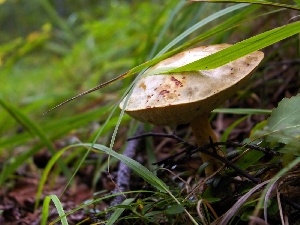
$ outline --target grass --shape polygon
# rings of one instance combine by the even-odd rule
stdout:
[[[219,221],[238,224],[247,221],[254,224],[258,219],[285,224],[284,218],[289,207],[297,212],[296,208],[273,197],[280,194],[289,199],[288,195],[277,188],[275,195],[272,188],[283,180],[290,182],[288,188],[296,186],[293,182],[298,178],[296,167],[300,163],[295,154],[290,154],[284,159],[290,162],[289,166],[282,166],[279,156],[270,157],[242,148],[232,150],[231,161],[253,176],[257,175],[264,183],[255,185],[242,178],[243,183],[236,180],[237,174],[228,169],[213,179],[204,178],[198,173],[193,174],[190,169],[176,170],[151,166],[153,171],[137,162],[122,155],[127,136],[133,135],[138,124],[117,108],[119,101],[134,83],[134,78],[143,70],[169,56],[193,46],[226,42],[234,44],[231,48],[181,69],[194,70],[204,66],[218,66],[255,50],[263,49],[266,57],[253,76],[252,83],[224,105],[224,109],[218,109],[212,117],[220,123],[220,116],[233,125],[223,128],[223,141],[236,137],[238,141],[260,143],[261,147],[276,147],[285,156],[285,147],[280,145],[280,141],[271,144],[264,138],[252,140],[251,135],[264,129],[266,117],[282,98],[297,94],[299,83],[295,77],[299,75],[299,64],[291,62],[299,57],[299,23],[293,19],[300,7],[299,2],[283,4],[272,2],[243,1],[242,5],[235,0],[233,4],[175,1],[146,1],[91,3],[76,1],[73,5],[56,6],[44,0],[26,4],[23,21],[17,15],[13,20],[16,24],[16,30],[11,30],[7,24],[2,24],[9,31],[0,38],[0,74],[2,86],[0,93],[0,151],[1,169],[0,182],[7,192],[14,189],[14,183],[21,179],[22,173],[40,178],[35,208],[42,209],[41,220],[43,224],[60,220],[64,224],[73,224],[70,214],[86,209],[82,223],[95,214],[97,221],[106,219],[106,212],[99,202],[109,207],[108,198],[113,198],[103,180],[107,171],[112,175],[119,160],[125,162],[135,173],[131,186],[132,190],[148,192],[141,196],[133,191],[126,194],[128,199],[119,206],[108,208],[112,212],[117,209],[108,223],[130,224],[142,222],[148,224],[181,224],[187,222],[208,224]],[[96,195],[89,197],[97,210],[93,214],[91,205],[81,202],[72,208],[63,209],[62,202],[69,201],[62,192],[58,195],[51,193],[45,198],[42,190],[50,189],[48,179],[58,180],[62,176],[66,181],[62,190],[67,192],[76,186],[76,180],[82,179],[81,173],[93,180],[87,184]],[[164,147],[171,151],[184,149],[183,145],[171,145],[170,140],[154,138],[154,143],[147,139],[143,145],[142,160],[149,164],[148,159],[159,157],[162,153],[151,155],[154,149],[162,149],[162,142],[167,143]],[[94,86],[116,78],[121,74],[120,79],[100,90],[62,106],[42,116],[50,108],[69,98]],[[25,6],[20,2],[15,4],[4,0],[0,14],[0,18],[8,20],[9,16],[3,9],[16,13]],[[40,168],[36,163],[37,154],[46,149],[50,156]],[[234,133],[249,120],[253,120],[252,126],[241,136]],[[49,218],[52,199],[61,219]],[[276,75],[276,68],[281,71],[281,62],[291,63],[285,73]],[[189,141],[189,129],[179,127],[176,131]],[[226,211],[222,201],[232,206],[239,199],[235,209]],[[64,149],[75,142],[80,144],[68,151]],[[105,195],[96,196],[98,190],[105,190]],[[93,167],[89,176],[83,172]],[[56,14],[58,9],[65,9],[61,15]],[[271,99],[275,92],[279,94],[276,99]],[[264,217],[259,216],[263,207]],[[298,219],[289,218],[293,223]],[[235,191],[227,187],[234,186]],[[37,15],[40,20],[33,20]],[[284,83],[285,79],[293,81]],[[45,202],[41,208],[40,201]],[[162,129],[170,132],[170,128]],[[280,88],[286,91],[278,92]]]

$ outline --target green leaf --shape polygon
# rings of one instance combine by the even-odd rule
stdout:
[[[183,212],[184,211],[184,207],[182,205],[178,205],[179,204],[175,205],[171,205],[166,211],[167,214],[178,214]]]
[[[60,217],[61,223],[63,225],[68,225],[67,218],[66,220],[66,215],[64,211],[63,207],[59,199],[56,195],[51,195],[46,197],[46,202],[48,203],[51,202],[47,198],[51,198],[51,199],[53,202]],[[51,222],[50,225],[52,225],[55,223]]]
[[[274,109],[270,117],[268,118],[267,123],[266,131],[268,132],[266,141],[271,142],[278,142],[295,146],[300,147],[299,141],[300,137],[300,94],[296,95],[298,96],[283,99],[278,105],[278,107]]]
[[[249,167],[256,164],[264,155],[264,153],[263,152],[253,151],[249,151],[236,161],[235,166],[239,167],[240,169],[245,170]]]
[[[253,52],[273,44],[298,33],[300,33],[300,22],[295,22],[290,24],[279,27],[255,36],[235,44],[229,47],[218,52],[198,60],[178,68],[169,70],[164,73],[171,73],[188,71],[205,70],[213,69],[235,60]]]

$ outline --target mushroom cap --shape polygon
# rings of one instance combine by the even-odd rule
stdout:
[[[238,91],[243,86],[248,82],[251,73],[264,57],[263,52],[257,51],[224,65],[214,69],[180,73],[151,75],[154,69],[171,68],[176,68],[187,64],[226,48],[230,46],[229,44],[217,44],[219,45],[202,46],[184,51],[164,60],[147,70],[133,88],[126,105],[125,105],[126,96],[120,104],[120,108],[125,108],[125,112],[139,121],[151,123],[155,125],[173,125],[186,124],[193,120],[196,116],[209,113]]]

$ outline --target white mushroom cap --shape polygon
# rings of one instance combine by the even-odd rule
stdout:
[[[259,51],[254,52],[236,60],[215,69],[171,74],[149,75],[154,69],[167,68],[176,68],[187,64],[214,53],[230,46],[229,44],[218,44],[220,45],[203,46],[195,48],[182,52],[164,60],[148,70],[135,85],[124,110],[132,117],[143,122],[148,122],[157,125],[175,125],[188,123],[200,114],[208,114],[235,93],[248,82],[251,73],[263,58],[264,54]],[[126,97],[121,103],[120,108],[124,107]]]

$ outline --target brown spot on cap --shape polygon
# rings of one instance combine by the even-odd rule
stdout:
[[[144,90],[146,90],[147,87],[145,83],[143,82],[142,81],[139,85],[139,87],[143,89]]]
[[[178,79],[174,78],[176,77],[171,76],[171,81],[173,81],[177,87],[179,87],[177,86],[183,87],[182,81],[181,83]]]

